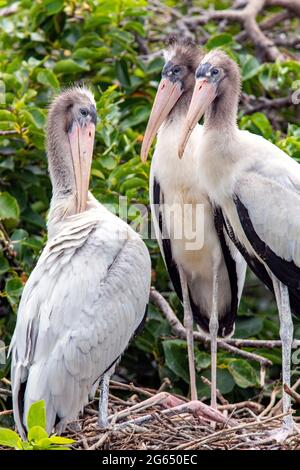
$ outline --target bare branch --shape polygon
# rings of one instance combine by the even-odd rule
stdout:
[[[257,100],[255,100],[254,104],[250,104],[252,99],[247,96],[242,98],[242,100],[245,105],[244,115],[252,114],[252,113],[267,109],[281,109],[288,106],[292,106],[293,104],[290,97],[282,97],[273,99],[269,99],[262,97]]]
[[[284,384],[284,391],[289,395],[295,400],[295,402],[300,404],[300,394],[295,391],[286,384]]]
[[[168,303],[160,293],[155,289],[151,287],[150,295],[150,299],[159,309],[169,323],[173,331],[176,336],[182,339],[186,339],[186,332],[184,327],[181,323],[176,316],[174,312]],[[271,361],[256,354],[241,350],[223,340],[218,340],[218,345],[219,347],[228,351],[235,355],[238,355],[246,359],[259,362],[263,366],[268,366],[273,365]],[[194,339],[201,342],[205,344],[210,343],[210,339],[201,333],[199,332],[194,332]]]
[[[276,0],[272,3],[287,8],[289,12],[280,13],[267,20],[261,24],[258,24],[256,18],[258,14],[262,11],[265,6],[270,5],[268,0],[248,0],[243,9],[215,10],[203,10],[200,15],[195,15],[185,19],[188,24],[196,23],[199,24],[204,24],[209,20],[227,20],[233,22],[238,22],[246,29],[238,37],[244,39],[246,34],[250,38],[257,49],[267,59],[273,61],[278,60],[284,60],[284,56],[279,50],[274,42],[263,33],[262,29],[266,29],[290,16],[290,11],[297,12],[299,7],[294,0],[284,2],[283,0]]]
[[[27,130],[25,129],[27,128],[23,128],[20,130],[0,130],[0,136],[15,135],[20,135]]]

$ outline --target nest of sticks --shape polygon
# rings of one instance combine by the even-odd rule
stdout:
[[[85,408],[84,415],[75,422],[70,424],[65,435],[76,440],[73,448],[79,450],[182,450],[212,450],[216,449],[229,450],[237,449],[242,450],[300,450],[300,433],[296,431],[283,444],[279,444],[269,433],[280,429],[284,414],[280,413],[281,401],[275,403],[274,394],[271,398],[269,405],[266,407],[254,401],[220,405],[219,409],[225,418],[223,423],[217,423],[207,418],[199,417],[185,411],[179,414],[173,414],[172,408],[166,409],[159,402],[153,405],[147,406],[147,399],[156,395],[158,391],[136,387],[132,384],[126,384],[112,381],[109,408],[111,423],[108,428],[102,430],[97,427],[97,399],[92,402]],[[127,399],[120,398],[117,394],[126,393]],[[300,424],[300,417],[294,420]],[[160,392],[160,396],[168,394]]]
[[[281,444],[275,441],[271,433],[280,429],[284,415],[281,411],[282,407],[282,400],[276,400],[279,389],[275,388],[271,396],[269,404],[265,406],[255,401],[246,401],[230,405],[219,393],[218,417],[222,414],[222,421],[213,419],[208,416],[198,416],[184,409],[188,400],[179,395],[174,397],[184,404],[181,412],[174,414],[173,409],[162,405],[163,400],[170,395],[164,391],[169,385],[167,378],[159,390],[138,387],[132,384],[127,384],[111,380],[109,400],[109,409],[110,423],[107,429],[100,429],[97,424],[98,414],[98,398],[96,398],[85,407],[84,412],[77,420],[70,423],[64,435],[75,440],[72,449],[77,450],[171,450],[178,451],[197,450],[300,450],[300,434],[297,430]],[[294,402],[298,402],[299,394],[295,391],[300,385],[300,378],[291,389],[287,390],[291,395]],[[13,410],[0,411],[0,415],[11,415]],[[156,403],[149,405],[148,398],[157,397]],[[300,417],[294,417],[296,424],[300,429]],[[204,409],[211,410],[208,406],[203,404]],[[0,446],[0,451],[5,449]]]

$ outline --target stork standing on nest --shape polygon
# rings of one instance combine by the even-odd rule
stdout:
[[[211,405],[216,408],[216,374],[217,336],[226,337],[232,334],[245,277],[246,264],[223,229],[220,212],[214,212],[203,185],[199,185],[198,174],[202,167],[202,155],[199,156],[197,149],[202,137],[202,126],[196,126],[187,145],[186,152],[188,158],[178,161],[178,146],[182,128],[192,95],[195,82],[194,73],[202,55],[198,48],[189,40],[182,41],[171,38],[165,54],[166,61],[143,141],[141,157],[145,161],[154,138],[158,131],[157,143],[151,165],[150,186],[150,195],[152,214],[157,240],[174,288],[184,307],[184,320],[187,336],[191,397],[193,401],[197,399],[194,357],[193,334],[193,319],[204,332],[209,334],[211,339]]]
[[[49,111],[47,134],[47,151],[53,192],[48,223],[48,241],[24,289],[19,308],[16,327],[10,348],[12,357],[11,373],[14,417],[19,433],[25,437],[27,411],[33,402],[43,399],[46,405],[48,433],[55,427],[57,432],[62,432],[68,421],[76,418],[79,412],[88,401],[89,395],[93,395],[100,378],[99,424],[106,427],[107,417],[109,379],[116,363],[144,318],[148,301],[150,285],[150,258],[145,245],[138,235],[125,223],[102,206],[88,191],[96,121],[96,110],[94,98],[87,89],[75,87],[64,92],[55,99]]]
[[[222,51],[217,50],[211,52],[203,58],[196,72],[196,83],[180,141],[179,148],[179,157],[183,155],[189,136],[193,139],[193,130],[204,113],[204,124],[203,133],[199,141],[198,156],[202,163],[198,176],[200,186],[204,185],[213,203],[222,210],[224,225],[229,235],[252,269],[275,295],[279,312],[280,326],[280,335],[282,342],[282,374],[283,384],[290,386],[291,361],[290,357],[293,338],[293,326],[291,310],[299,317],[300,311],[300,165],[277,147],[262,137],[238,129],[236,122],[240,89],[240,73],[237,64]],[[289,415],[284,418],[283,428],[274,436],[280,442],[293,430],[293,417]],[[283,411],[287,413],[290,408],[290,397],[283,390]]]

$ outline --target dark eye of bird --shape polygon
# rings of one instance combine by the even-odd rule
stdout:
[[[80,114],[84,117],[86,117],[88,114],[88,110],[85,108],[80,108]]]
[[[172,70],[174,74],[179,74],[181,70],[181,67],[180,66],[176,66],[172,68],[174,69]]]
[[[215,68],[214,67],[211,71],[211,75],[213,76],[217,76],[219,73],[219,69]]]

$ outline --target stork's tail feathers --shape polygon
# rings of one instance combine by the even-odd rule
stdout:
[[[26,386],[26,381],[22,381],[25,372],[24,367],[20,364],[16,364],[12,369],[12,378],[11,376],[12,384],[13,410],[14,418],[18,432],[22,439],[26,439],[26,428],[23,421],[24,407],[24,397]]]

